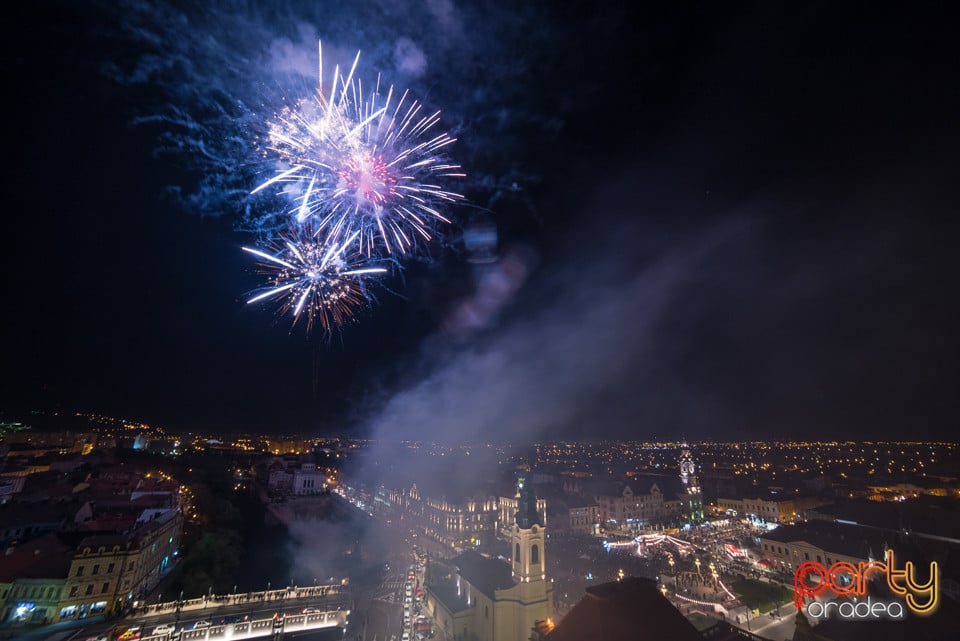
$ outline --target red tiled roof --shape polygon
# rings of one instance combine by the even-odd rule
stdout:
[[[67,576],[74,553],[73,549],[64,544],[56,535],[51,533],[24,544],[19,545],[11,552],[0,557],[0,582],[9,583],[17,579],[32,578],[63,578]]]

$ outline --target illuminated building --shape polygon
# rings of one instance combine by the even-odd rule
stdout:
[[[462,639],[473,638],[479,641],[526,641],[537,623],[553,618],[552,597],[552,583],[547,579],[545,569],[545,547],[546,533],[543,517],[537,509],[537,499],[531,483],[523,475],[518,482],[520,496],[511,531],[511,557],[509,564],[500,559],[487,557],[472,551],[466,551],[446,563],[447,575],[427,584],[426,607],[446,636]]]
[[[680,462],[680,478],[685,490],[686,495],[678,497],[681,501],[681,512],[684,517],[694,522],[700,522],[704,518],[702,493],[693,458],[688,444],[683,441]]]
[[[298,469],[294,470],[292,480],[292,492],[296,495],[311,495],[321,493],[324,489],[324,474],[312,463],[303,463]]]
[[[430,497],[423,494],[415,483],[408,492],[388,493],[392,500],[406,512],[426,535],[452,548],[478,548],[485,537],[491,537],[495,535],[499,511],[498,498],[478,492],[473,495],[451,499],[445,496]]]
[[[178,511],[167,510],[148,521],[139,524],[129,532],[120,534],[100,534],[87,537],[80,542],[69,568],[57,614],[60,620],[78,618],[121,610],[145,596],[173,566],[180,545],[183,517]]]
[[[796,567],[807,561],[813,561],[829,566],[840,560],[854,564],[884,558],[885,550],[891,539],[881,531],[823,521],[812,521],[804,523],[779,527],[761,536],[760,552],[763,557],[772,561],[785,572],[792,574]]]
[[[771,523],[792,523],[802,518],[804,511],[822,504],[823,500],[811,497],[784,497],[773,495],[767,497],[745,498],[741,499],[727,498],[717,498],[718,508],[733,516],[741,516],[756,521]]]
[[[44,623],[54,620],[73,552],[68,545],[64,544],[55,534],[49,533],[25,544],[8,547],[3,557],[0,557],[0,610],[2,614],[2,622]]]
[[[703,499],[694,461],[689,446],[684,442],[681,452],[678,476],[633,474],[629,481],[616,483],[602,487],[593,495],[599,514],[599,520],[610,530],[638,530],[652,525],[676,522],[699,522],[703,520]]]
[[[573,505],[568,508],[568,529],[570,532],[582,535],[598,535],[600,515],[599,508],[595,503],[590,503],[585,505]]]

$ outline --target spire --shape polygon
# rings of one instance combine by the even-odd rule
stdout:
[[[537,500],[532,481],[527,473],[523,473],[518,476],[518,487],[520,495],[518,502],[518,510],[516,516],[516,523],[522,529],[529,529],[534,525],[538,525],[543,528],[543,521],[537,509]]]

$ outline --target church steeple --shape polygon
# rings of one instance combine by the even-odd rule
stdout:
[[[537,498],[534,490],[532,481],[527,474],[521,474],[518,478],[518,487],[519,491],[518,510],[516,516],[516,524],[522,529],[529,529],[534,525],[544,526],[543,520],[537,509]]]
[[[510,601],[517,604],[518,611],[514,617],[513,634],[502,633],[495,636],[499,639],[518,641],[530,638],[530,632],[538,622],[546,620],[553,616],[551,601],[552,587],[546,576],[545,545],[546,539],[545,517],[537,508],[537,498],[529,471],[519,473],[517,481],[518,499],[515,521],[511,529],[511,571],[515,584],[510,593]]]
[[[683,499],[685,505],[684,512],[691,521],[698,522],[703,519],[702,494],[696,470],[696,465],[692,455],[690,446],[684,437],[681,446],[681,455],[679,461],[680,479],[686,491],[686,495]]]
[[[544,554],[545,532],[544,521],[537,509],[537,499],[531,479],[527,473],[520,473],[517,483],[519,494],[518,507],[512,532],[512,546],[513,550],[512,571],[513,577],[523,583],[535,582],[542,583],[545,579],[545,565]]]
[[[679,462],[680,472],[680,478],[684,485],[691,493],[699,491],[696,473],[696,466],[692,456],[690,448],[685,438],[681,445],[681,454]]]

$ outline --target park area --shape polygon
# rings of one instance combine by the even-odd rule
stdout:
[[[778,584],[766,582],[754,579],[741,579],[734,582],[731,587],[734,593],[738,595],[741,602],[749,608],[761,612],[765,612],[773,609],[782,604],[789,602],[793,599],[793,592],[789,589]]]

